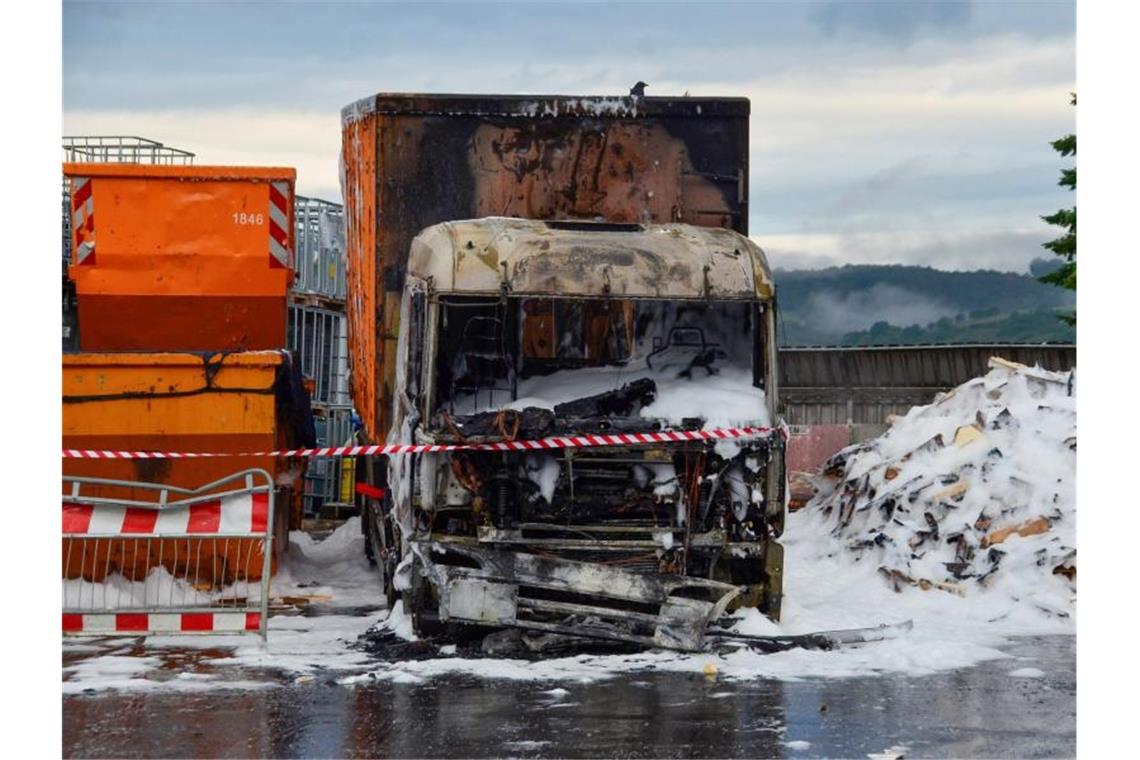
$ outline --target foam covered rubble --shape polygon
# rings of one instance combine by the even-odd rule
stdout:
[[[1075,488],[1076,432],[1075,373],[1050,372],[992,358],[989,372],[937,397],[934,402],[893,420],[890,429],[879,438],[848,447],[830,458],[816,482],[818,491],[805,508],[839,544],[861,561],[875,564],[885,580],[896,588],[907,585],[965,595],[1001,590],[1015,597],[1036,597],[1041,608],[1063,616],[1069,614],[1076,580],[1076,495]]]

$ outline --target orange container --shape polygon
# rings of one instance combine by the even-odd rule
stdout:
[[[72,264],[68,272],[76,284],[81,351],[233,351],[283,348],[286,343],[286,296],[293,279],[295,169],[283,168],[64,163],[63,171],[70,184],[72,224]]]
[[[270,451],[300,446],[303,433],[293,423],[310,413],[293,386],[286,352],[260,351],[206,356],[187,354],[72,354],[63,356],[63,448],[71,449],[215,452]],[[303,461],[266,456],[193,459],[63,459],[63,473],[68,475],[163,483],[194,489],[244,469],[261,468],[273,475],[278,485],[274,525],[278,547],[284,547],[288,528],[300,526]],[[151,495],[107,487],[90,494],[144,499]],[[249,548],[231,539],[232,550],[244,557]],[[250,573],[260,574],[253,562]]]

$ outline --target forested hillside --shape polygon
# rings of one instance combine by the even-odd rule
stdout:
[[[855,265],[810,271],[775,271],[781,317],[779,331],[781,345],[850,345],[987,342],[1075,342],[1075,331],[1057,318],[1057,314],[1073,310],[1075,293],[1040,283],[1030,275],[991,271],[947,272],[926,267]]]

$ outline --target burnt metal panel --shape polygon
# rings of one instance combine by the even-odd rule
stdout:
[[[589,222],[547,222],[500,217],[486,217],[474,220],[441,223],[424,230],[412,242],[407,274],[418,281],[429,282],[437,293],[477,293],[496,298],[505,286],[512,294],[692,300],[767,300],[775,292],[764,252],[748,238],[729,230],[688,225],[619,225]]]
[[[424,228],[441,222],[491,216],[507,216],[546,220],[597,219],[614,222],[683,223],[728,228],[747,235],[749,101],[742,98],[704,98],[381,94],[348,105],[342,112],[344,173],[350,291],[348,305],[354,401],[373,441],[387,436],[401,291],[411,239]]]
[[[536,119],[582,116],[665,117],[700,117],[705,116],[748,117],[750,109],[749,99],[741,97],[578,96],[552,95],[379,93],[359,100],[342,109],[342,122],[347,123],[375,114],[491,117],[500,116]]]

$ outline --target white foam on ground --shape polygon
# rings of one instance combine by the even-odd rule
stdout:
[[[117,572],[107,575],[103,581],[96,583],[79,578],[62,580],[63,601],[67,608],[82,609],[92,612],[104,612],[119,609],[158,607],[171,603],[189,607],[209,605],[215,600],[235,597],[239,592],[241,596],[258,596],[260,592],[258,583],[239,584],[210,592],[202,592],[183,579],[173,576],[165,567],[160,566],[151,569],[143,580],[133,581]]]
[[[375,615],[354,616],[329,614],[325,615],[271,618],[268,639],[264,644],[258,640],[247,640],[243,645],[234,648],[232,657],[212,660],[216,664],[270,669],[292,673],[309,673],[326,670],[339,671],[352,670],[366,665],[370,658],[364,653],[349,648],[375,621]]]
[[[965,598],[933,590],[907,588],[897,594],[883,580],[872,563],[857,561],[821,529],[816,515],[803,512],[789,515],[785,538],[785,593],[782,619],[778,624],[750,609],[735,630],[754,635],[785,635],[863,627],[913,620],[914,630],[897,638],[825,651],[795,650],[766,655],[744,649],[724,656],[659,652],[606,656],[576,656],[534,662],[510,659],[472,659],[456,657],[381,665],[371,671],[372,676],[348,676],[341,682],[351,684],[376,679],[402,680],[408,675],[424,680],[459,673],[491,679],[588,683],[650,669],[701,674],[707,664],[715,665],[719,678],[730,680],[769,678],[792,681],[808,678],[838,678],[896,674],[918,676],[962,668],[1007,657],[1000,648],[1010,635],[1074,634],[1074,620],[1052,616],[1013,596],[1001,585]],[[1052,597],[1048,588],[1036,596]],[[1064,582],[1051,576],[1044,581]]]
[[[376,623],[412,639],[410,622],[400,605],[386,621],[384,613],[361,616],[272,617],[268,647],[249,637],[226,643],[233,655],[213,663],[277,669],[302,675],[325,670],[339,671],[341,684],[363,684],[378,680],[414,684],[459,673],[492,679],[573,684],[629,676],[649,670],[702,673],[711,665],[716,678],[728,680],[771,678],[790,681],[808,678],[842,678],[886,674],[925,675],[1007,657],[999,649],[1010,635],[1075,634],[1075,593],[1069,582],[1031,562],[1042,540],[1069,545],[1068,527],[1075,524],[1075,501],[1055,485],[1058,464],[1068,453],[1042,448],[1072,427],[1068,415],[1057,416],[1058,398],[1049,397],[1053,411],[1037,410],[1042,398],[1024,399],[1006,383],[1002,392],[1025,430],[1046,433],[1045,444],[1004,442],[1004,463],[1050,494],[1048,510],[1063,510],[1050,535],[1010,539],[1000,546],[1008,552],[991,586],[972,585],[964,596],[909,586],[896,593],[877,571],[884,558],[873,553],[849,551],[849,536],[833,535],[834,517],[815,507],[790,515],[782,542],[785,548],[784,602],[781,622],[774,623],[753,610],[741,616],[735,630],[754,635],[784,635],[914,621],[913,631],[897,638],[825,651],[793,650],[770,655],[743,650],[723,655],[653,651],[630,655],[579,655],[539,661],[444,656],[427,660],[377,664],[347,645]],[[379,580],[364,559],[359,524],[352,520],[322,543],[294,533],[274,593],[326,594],[333,605],[381,604]],[[149,638],[146,657],[125,657],[119,649],[68,667],[67,693],[88,688],[152,688],[173,682],[148,680],[145,675],[161,665],[161,643],[185,648],[189,640],[204,646],[220,646],[219,638]],[[917,408],[880,444],[876,456],[894,456],[928,433],[957,424],[956,414],[935,415]],[[235,687],[235,682],[189,678],[172,688]],[[549,708],[571,705],[558,688],[547,693],[558,701]],[[972,416],[982,395],[962,395]],[[944,456],[965,458],[976,455],[965,446]],[[1030,667],[1010,671],[1012,678],[1030,677]]]
[[[301,531],[291,532],[276,575],[272,579],[270,597],[305,596],[325,606],[362,606],[383,604],[383,597],[379,590],[376,571],[369,566],[364,554],[365,539],[360,529],[360,518],[354,516],[321,542]],[[117,573],[109,574],[103,582],[96,583],[80,579],[62,580],[63,597],[67,607],[94,612],[150,608],[207,606],[214,602],[241,597],[255,602],[261,597],[260,581],[240,581],[221,589],[203,590],[172,574],[165,568],[160,566],[151,569],[144,580],[132,581]]]
[[[415,641],[419,639],[414,633],[412,617],[404,611],[403,599],[396,601],[391,610],[382,619],[376,629],[390,631],[399,638],[406,641]],[[441,648],[441,653],[449,654],[442,649],[449,649],[452,654],[457,650],[455,646]]]
[[[352,517],[326,538],[320,541],[301,531],[290,532],[289,545],[278,573],[272,580],[272,596],[312,596],[322,607],[369,606],[383,605],[384,599],[377,571],[369,565],[364,553],[365,541],[359,517]]]
[[[503,743],[512,749],[521,750],[537,750],[551,743],[549,740],[517,740],[513,741],[507,741]]]
[[[216,676],[191,672],[171,673],[162,671],[163,659],[156,656],[132,656],[112,653],[78,662],[64,668],[63,673],[68,679],[63,682],[62,691],[64,695],[111,689],[149,691],[199,691],[217,688],[219,682]],[[243,680],[232,680],[224,683],[227,688],[249,689],[267,687],[268,683]]]
[[[308,596],[323,612],[317,615],[271,615],[268,622],[268,639],[264,642],[255,635],[148,636],[142,643],[146,656],[128,656],[120,654],[136,640],[127,638],[64,638],[64,654],[92,655],[64,669],[71,677],[64,684],[64,694],[90,689],[147,690],[160,687],[187,690],[273,687],[275,681],[226,680],[225,673],[183,673],[176,679],[159,680],[153,677],[169,656],[188,650],[219,650],[222,655],[202,659],[217,670],[230,666],[267,670],[298,676],[324,671],[341,672],[359,670],[371,661],[367,654],[348,648],[385,613],[359,615],[336,612],[340,608],[381,607],[384,602],[378,575],[366,560],[359,518],[352,518],[321,542],[300,531],[292,532],[277,575],[272,582],[271,597]]]
[[[160,667],[164,647],[229,647],[231,656],[209,661],[218,668],[228,665],[279,670],[300,675],[324,671],[340,672],[340,683],[361,684],[377,679],[412,685],[459,673],[490,679],[537,682],[588,683],[653,670],[700,673],[711,663],[722,680],[773,678],[785,680],[866,676],[884,673],[919,675],[955,669],[1006,656],[998,649],[1009,634],[1073,633],[1073,622],[1034,612],[1001,593],[979,594],[969,598],[911,588],[897,594],[884,583],[870,563],[857,562],[821,530],[814,515],[802,512],[788,516],[784,617],[776,624],[753,610],[744,616],[736,630],[755,635],[779,635],[868,626],[914,619],[914,631],[898,638],[828,651],[794,650],[773,654],[738,651],[724,656],[656,651],[629,655],[594,656],[582,655],[539,661],[450,657],[378,665],[347,646],[386,615],[272,616],[268,646],[253,637],[152,637],[145,642],[149,657],[131,657],[118,654],[92,658],[71,667],[65,694],[87,689],[150,689],[172,683],[147,679],[146,674]],[[215,679],[184,681],[170,688],[245,688],[245,682]],[[410,638],[410,619],[400,608],[387,626]],[[569,693],[559,687],[548,692],[553,699],[564,699]],[[69,640],[70,645],[87,649],[93,645]],[[336,592],[339,582],[330,579],[328,588]]]
[[[1011,677],[1020,678],[1042,678],[1046,676],[1045,672],[1039,669],[1030,667],[1020,668],[1009,672],[1007,675]]]

